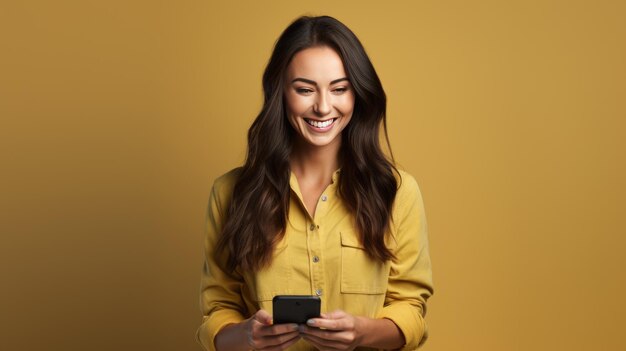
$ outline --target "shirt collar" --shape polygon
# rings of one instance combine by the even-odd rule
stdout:
[[[297,196],[301,199],[303,198],[299,186],[297,179],[294,172],[290,170],[290,178],[289,182],[291,189],[295,192]],[[337,170],[333,172],[331,180],[331,184],[328,186],[333,188],[337,186],[337,184],[341,170],[341,168],[338,168]]]

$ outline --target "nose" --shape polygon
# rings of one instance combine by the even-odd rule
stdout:
[[[315,103],[314,108],[314,112],[318,115],[323,116],[328,114],[332,111],[331,110],[329,99],[326,95],[325,93],[320,93]]]

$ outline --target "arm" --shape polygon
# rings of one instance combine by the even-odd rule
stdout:
[[[207,350],[216,351],[214,342],[215,336],[225,325],[242,322],[246,313],[244,301],[241,296],[241,287],[243,283],[243,279],[235,273],[224,270],[222,266],[223,257],[216,257],[214,251],[225,216],[224,209],[230,195],[229,189],[224,189],[225,184],[218,179],[213,185],[210,195],[206,220],[204,247],[205,259],[201,277],[200,296],[200,307],[204,318],[196,333],[196,340]]]
[[[391,350],[400,348],[405,344],[404,337],[401,331],[393,321],[385,318],[375,319],[364,317],[357,317],[357,319],[361,319],[362,326],[361,330],[362,338],[361,345],[380,349]]]
[[[413,350],[422,345],[428,337],[428,332],[424,317],[426,313],[426,301],[434,293],[425,214],[421,193],[415,179],[405,172],[398,195],[396,216],[395,220],[397,248],[396,250],[397,260],[391,264],[391,269],[385,301],[385,305],[379,317],[392,320],[401,331],[405,339],[404,349]]]
[[[223,224],[225,216],[223,209],[227,207],[232,193],[232,185],[228,184],[221,179],[216,180],[210,195],[206,224],[205,247],[205,260],[201,278],[200,305],[203,316],[203,321],[196,333],[196,339],[205,349],[210,351],[223,350],[231,351],[256,349],[279,350],[285,349],[299,340],[297,325],[290,324],[272,325],[271,317],[265,310],[260,310],[246,320],[244,316],[249,315],[241,293],[244,280],[238,273],[227,270],[223,265],[226,260],[225,253],[216,253],[215,249]]]

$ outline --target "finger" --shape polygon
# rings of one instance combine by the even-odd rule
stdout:
[[[312,318],[307,321],[307,325],[312,327],[321,328],[332,330],[343,330],[348,329],[351,327],[346,319],[334,319],[316,318]]]
[[[276,346],[278,350],[284,350],[288,348],[292,345],[300,340],[301,338],[299,334],[298,333],[295,337],[280,345],[278,345]]]
[[[262,309],[261,309],[256,312],[253,319],[264,325],[272,325],[273,322],[272,317],[268,312]]]
[[[300,335],[298,331],[292,331],[292,332],[275,336],[261,338],[263,339],[257,345],[257,349],[264,350],[269,348],[270,349],[276,347],[280,347],[285,344],[288,343],[294,339],[299,339]]]
[[[352,333],[348,332],[341,332],[307,327],[302,325],[299,330],[302,335],[310,336],[315,337],[326,340],[332,341],[336,341],[341,343],[348,344],[352,342],[354,338],[351,338]]]
[[[314,334],[318,331],[320,330],[320,329],[312,327],[309,327],[305,325],[299,325],[299,332],[303,334]]]
[[[257,335],[250,338],[248,344],[254,348],[252,349],[258,350],[279,345],[288,341],[295,337],[297,337],[300,335],[298,331],[291,331],[293,332],[277,335],[265,336],[261,336]]]
[[[252,334],[248,331],[246,331],[246,341],[248,345],[249,346],[254,349],[254,342],[252,338]]]
[[[343,318],[347,316],[347,313],[342,310],[338,309],[331,312],[321,314],[322,317],[328,319],[339,319]]]
[[[321,350],[345,350],[348,345],[340,343],[335,341],[323,339],[313,335],[302,335],[302,338],[306,340],[317,348]]]
[[[259,336],[270,336],[279,335],[296,331],[298,331],[298,325],[293,323],[286,324],[279,324],[268,326],[263,326],[259,328]]]
[[[252,317],[248,319],[246,330],[246,337],[248,345],[255,349],[256,349],[263,345],[262,341],[264,328],[269,327],[268,323],[271,323],[271,317],[266,311],[261,309],[256,312]]]
[[[300,335],[298,334],[297,336],[292,339],[281,345],[280,344],[281,350],[285,350],[286,349],[297,342],[301,339]]]
[[[300,340],[300,335],[296,332],[295,336],[288,340],[283,343],[277,345],[269,346],[265,348],[258,350],[267,351],[275,351],[284,350]]]

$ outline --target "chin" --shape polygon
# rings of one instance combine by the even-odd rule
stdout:
[[[303,141],[310,146],[323,147],[330,145],[334,143],[340,142],[341,135],[334,135],[336,136],[320,137],[305,137]]]

